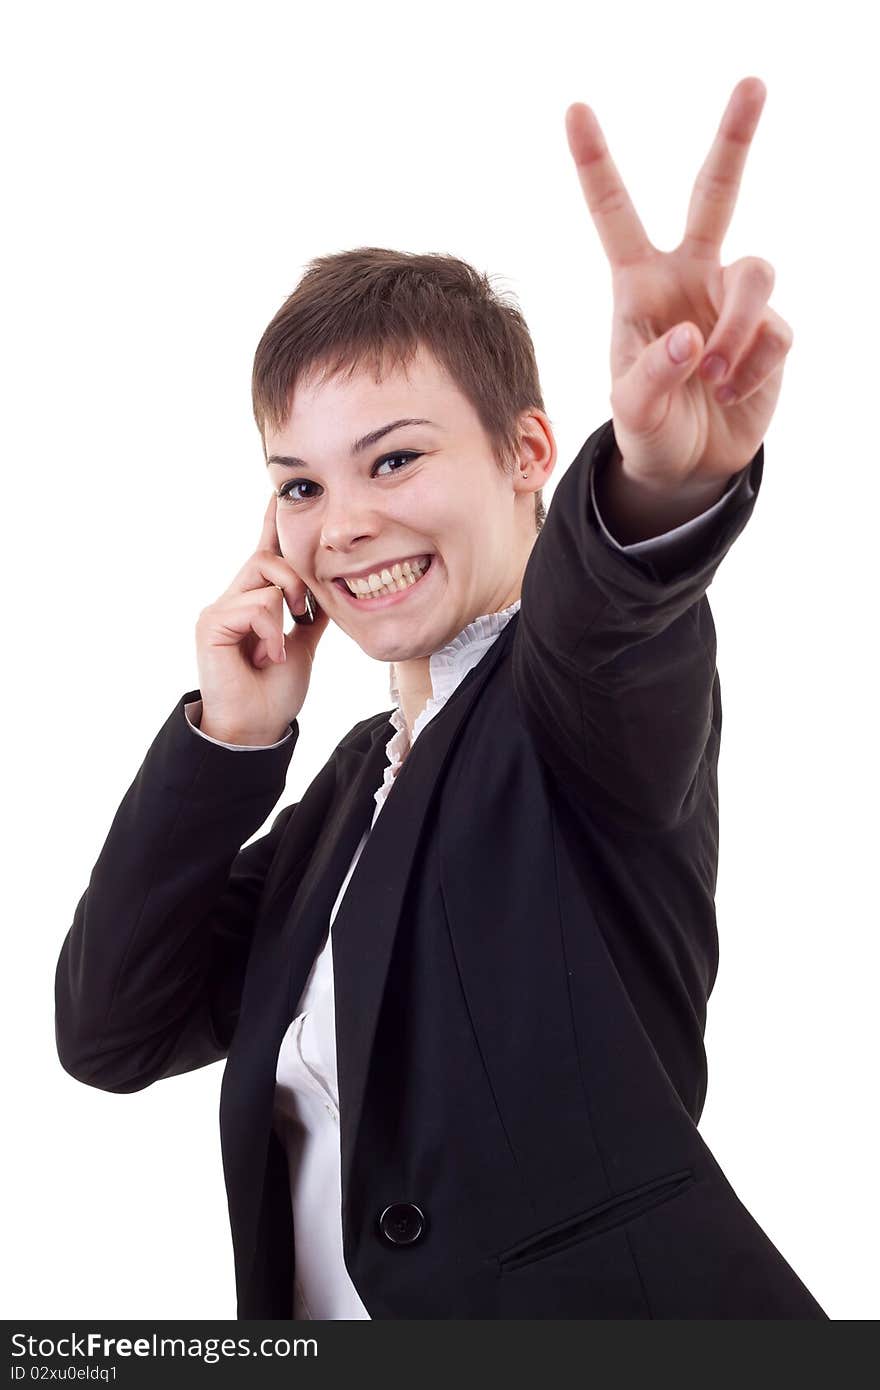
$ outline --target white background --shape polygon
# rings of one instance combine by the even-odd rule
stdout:
[[[18,6],[3,34],[3,455],[5,891],[4,897],[5,1317],[233,1318],[234,1278],[216,1119],[222,1064],[123,1097],[86,1087],[65,1074],[54,1051],[53,978],[58,953],[120,800],[180,695],[198,685],[193,626],[256,547],[269,488],[249,398],[252,357],[261,332],[313,256],[365,244],[462,255],[515,294],[531,328],[560,458],[545,501],[588,435],[609,417],[610,274],[565,142],[564,111],[573,100],[591,104],[650,236],[664,250],[681,239],[691,187],[735,82],[755,74],[769,90],[721,260],[759,254],[777,270],[772,305],[795,331],[754,515],[710,586],[725,714],[721,754],[720,973],[708,1010],[709,1093],[700,1129],[738,1195],[833,1319],[877,1318],[876,911],[877,358],[875,69],[863,5],[634,6],[380,3],[370,6],[79,3]],[[388,706],[387,671],[332,625],[321,646],[282,805],[299,798],[351,724]]]

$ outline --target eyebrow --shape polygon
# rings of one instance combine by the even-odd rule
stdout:
[[[440,429],[444,428],[427,419],[415,418],[401,418],[386,424],[354,441],[351,451],[353,457],[368,448],[384,436],[392,431],[405,426],[422,425],[428,425]],[[266,461],[266,466],[274,464],[286,468],[307,468],[311,467],[303,460],[294,456],[270,455]]]

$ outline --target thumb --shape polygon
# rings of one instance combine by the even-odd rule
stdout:
[[[698,359],[698,350],[702,352],[703,342],[701,333],[694,325],[686,321],[676,326],[657,343],[650,345],[649,350],[662,348],[668,366],[667,370],[674,375],[674,382],[687,378]]]
[[[643,431],[651,430],[667,410],[667,398],[673,389],[688,379],[701,360],[704,343],[700,330],[689,321],[684,321],[645,347],[624,377],[616,386],[615,398],[631,423],[630,428]]]
[[[319,604],[312,593],[312,609],[314,613],[313,623],[294,623],[285,635],[286,642],[293,640],[308,646],[313,654],[319,639],[329,624],[329,616],[325,609]]]

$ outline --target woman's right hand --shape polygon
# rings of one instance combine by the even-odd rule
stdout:
[[[277,497],[273,491],[266,511],[258,547],[220,598],[201,612],[196,625],[197,660],[202,704],[201,731],[223,742],[260,745],[279,742],[302,708],[308,690],[315,648],[330,619],[312,598],[315,617],[313,624],[295,624],[284,634],[285,598],[291,613],[304,611],[306,586],[279,552],[276,519]]]

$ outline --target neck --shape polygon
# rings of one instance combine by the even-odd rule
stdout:
[[[395,674],[399,695],[400,711],[406,725],[409,737],[411,742],[415,723],[433,693],[430,675],[430,656],[411,660],[399,664],[395,662]]]
[[[430,656],[410,659],[402,662],[393,663],[400,709],[411,742],[415,723],[433,694],[430,670]],[[511,592],[498,606],[491,609],[491,613],[502,612],[521,597],[519,583],[515,592]]]

